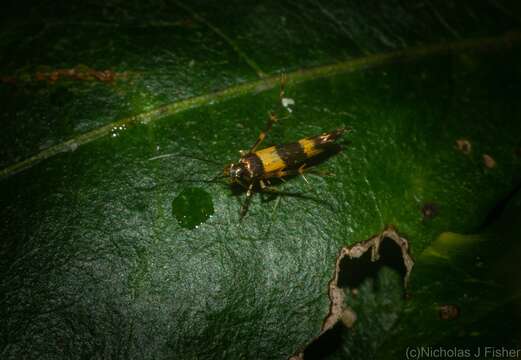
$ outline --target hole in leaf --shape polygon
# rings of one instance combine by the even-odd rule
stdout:
[[[341,322],[338,322],[330,329],[325,332],[307,347],[304,352],[304,360],[317,360],[326,358],[329,356],[333,355],[336,350],[342,345],[342,341],[345,334],[348,330],[343,326]]]
[[[340,265],[340,273],[336,287],[356,289],[365,281],[369,278],[376,280],[379,272],[384,266],[388,267],[398,272],[403,279],[407,271],[403,261],[401,249],[392,239],[384,238],[381,243],[379,249],[379,259],[375,261],[371,260],[372,255],[370,251],[365,252],[360,258],[352,258],[346,257],[342,258]],[[375,286],[379,283],[375,281]]]
[[[356,354],[360,349],[348,346],[356,342],[365,341],[369,347],[374,347],[378,341],[378,333],[388,331],[397,319],[402,305],[405,300],[404,289],[413,266],[413,261],[408,252],[408,242],[403,238],[392,228],[388,228],[380,234],[370,239],[341,249],[337,258],[334,275],[329,285],[330,311],[323,324],[321,333],[295,358],[302,359],[325,359],[341,350],[344,356],[371,354],[371,349],[362,354]]]

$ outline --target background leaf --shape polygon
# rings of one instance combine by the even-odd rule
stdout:
[[[519,7],[508,2],[406,3],[365,4],[300,2],[168,3],[127,4],[114,1],[82,5],[16,1],[6,6],[0,39],[2,122],[0,264],[0,336],[2,358],[57,358],[287,358],[303,349],[319,333],[329,308],[327,289],[339,248],[373,237],[391,224],[408,240],[411,252],[427,270],[412,279],[412,303],[402,301],[400,277],[386,270],[376,278],[390,295],[387,304],[365,284],[360,289],[357,313],[370,327],[358,326],[358,337],[343,336],[331,356],[364,356],[368,342],[373,342],[371,355],[387,356],[379,349],[402,350],[375,338],[382,332],[407,339],[414,332],[406,313],[416,306],[430,308],[428,324],[434,330],[432,304],[438,301],[422,291],[428,281],[427,251],[448,233],[477,233],[494,219],[494,208],[511,197],[520,181],[520,62],[519,33],[511,31],[518,25]],[[275,126],[266,143],[286,143],[345,125],[354,129],[344,140],[344,150],[318,167],[335,174],[334,178],[309,176],[310,187],[300,178],[291,179],[278,188],[306,196],[255,197],[245,220],[239,221],[240,196],[220,184],[197,182],[219,174],[225,164],[237,159],[239,149],[247,149],[265,125],[268,111],[277,109],[279,72],[288,73],[287,96],[295,100],[294,110]],[[214,214],[193,229],[183,228],[173,214],[172,204],[186,189],[196,187],[203,198],[211,197]],[[154,157],[172,153],[207,159],[222,165],[178,157],[149,160]],[[451,293],[453,285],[437,286],[436,291]],[[458,146],[458,140],[470,143],[468,154]],[[505,325],[505,337],[517,339]],[[383,313],[371,317],[371,307]]]

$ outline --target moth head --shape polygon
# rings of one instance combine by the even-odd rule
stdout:
[[[244,163],[238,162],[240,163],[233,163],[226,166],[224,170],[224,175],[229,178],[233,181],[237,181],[243,178],[244,178],[247,173],[247,171],[246,167]]]

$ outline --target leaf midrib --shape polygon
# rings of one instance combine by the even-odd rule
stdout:
[[[25,159],[10,165],[0,170],[0,180],[9,177],[29,168],[42,161],[64,152],[73,151],[81,146],[111,133],[113,129],[120,127],[127,128],[139,124],[146,124],[167,116],[170,116],[189,109],[229,99],[249,93],[259,92],[271,89],[278,85],[280,80],[279,74],[231,86],[219,91],[173,102],[145,112],[121,119],[79,135],[45,149]],[[474,38],[458,41],[412,47],[406,49],[384,53],[370,55],[326,65],[303,69],[298,69],[286,74],[290,83],[298,83],[311,80],[393,63],[407,61],[430,56],[453,52],[457,53],[471,50],[476,51],[492,51],[508,47],[521,41],[521,32],[517,31],[507,33],[501,36]]]

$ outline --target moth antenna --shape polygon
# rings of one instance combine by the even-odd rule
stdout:
[[[173,154],[165,154],[153,157],[148,159],[148,161],[158,160],[159,159],[175,156],[175,154],[171,153]]]
[[[220,184],[227,185],[225,181],[221,180],[228,177],[222,174],[219,174],[209,179],[172,179],[177,182],[200,183],[215,183]]]
[[[176,153],[171,153],[169,154],[165,154],[156,156],[148,159],[150,161],[166,158],[171,157],[178,157],[187,158],[195,160],[201,161],[215,165],[219,165],[220,166],[221,164],[215,161],[191,155],[182,154]]]

